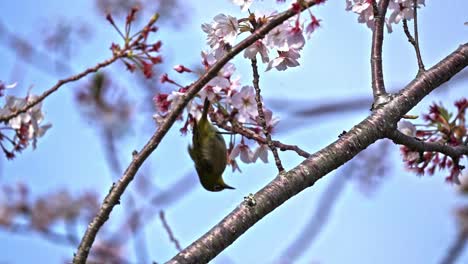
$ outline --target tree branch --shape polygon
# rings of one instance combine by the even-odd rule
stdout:
[[[403,19],[403,26],[404,32],[408,39],[408,41],[414,47],[417,59],[418,65],[418,74],[423,71],[425,71],[425,68],[422,59],[420,51],[419,43],[417,19],[417,0],[413,0],[414,9],[413,13],[414,19],[414,32],[415,36],[413,39],[413,37],[409,31],[409,29],[407,23],[407,19]]]
[[[425,142],[412,137],[406,135],[397,130],[395,130],[388,133],[387,137],[397,144],[404,145],[419,152],[439,152],[451,157],[453,160],[457,160],[463,155],[468,155],[468,146],[461,145],[457,146],[452,146],[435,142]]]
[[[251,62],[253,73],[253,86],[256,92],[256,96],[255,97],[257,105],[258,117],[260,125],[261,124],[266,140],[268,146],[272,152],[274,157],[275,163],[278,169],[279,173],[285,172],[284,170],[275,145],[273,144],[270,132],[268,130],[262,103],[261,92],[259,81],[260,75],[259,77],[257,62],[256,58],[252,58]]]
[[[76,81],[82,78],[91,73],[96,72],[100,69],[107,66],[111,64],[120,58],[126,56],[123,52],[119,56],[115,56],[100,63],[99,63],[93,67],[89,68],[82,72],[76,75],[63,79],[59,80],[56,84],[36,98],[28,101],[22,108],[12,112],[8,115],[0,116],[0,122],[6,122],[12,118],[16,117],[20,114],[25,112],[34,106],[41,102],[47,97],[59,89],[63,85],[70,82]]]
[[[389,2],[389,0],[381,0],[378,7],[375,1],[373,1],[374,19],[374,26],[372,38],[371,59],[372,85],[374,101],[375,103],[379,103],[379,98],[386,95],[386,93],[383,75],[382,54],[382,48],[383,44],[384,32],[385,17]]]
[[[260,143],[265,144],[267,143],[267,140],[254,132],[254,131],[251,130],[243,127],[239,125],[236,125],[230,126],[224,123],[216,121],[216,125],[228,131],[230,131],[244,136],[247,138],[252,139]],[[278,148],[282,151],[286,151],[289,150],[294,151],[299,155],[305,158],[309,157],[310,153],[307,152],[295,145],[290,145],[284,144],[279,141],[274,140],[272,141],[271,141],[274,146]]]

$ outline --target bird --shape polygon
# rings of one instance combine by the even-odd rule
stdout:
[[[227,150],[224,138],[208,119],[208,113],[210,106],[210,101],[205,97],[201,119],[194,121],[193,130],[192,145],[188,145],[188,151],[191,158],[195,164],[195,168],[202,186],[207,190],[213,192],[218,192],[227,189],[235,189],[224,182],[222,176],[227,164]]]

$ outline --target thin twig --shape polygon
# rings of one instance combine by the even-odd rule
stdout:
[[[108,219],[113,208],[118,204],[123,193],[135,176],[136,173],[143,163],[156,148],[190,101],[211,79],[215,77],[225,64],[245,49],[260,39],[277,26],[283,23],[284,21],[297,14],[296,10],[288,9],[274,17],[234,47],[209,68],[198,80],[191,84],[186,92],[174,106],[163,122],[141,150],[133,155],[133,159],[122,176],[110,189],[101,206],[100,210],[90,223],[83,237],[73,260],[73,263],[85,263],[93,243],[99,230]],[[315,5],[315,1],[305,1],[301,7],[302,11],[310,7]]]
[[[260,77],[258,71],[257,61],[254,57],[251,61],[253,76],[253,85],[255,89],[256,93],[255,99],[257,104],[257,107],[259,122],[262,127],[266,140],[268,146],[271,150],[273,154],[276,166],[277,166],[279,173],[282,173],[284,170],[276,148],[272,142],[271,135],[268,130],[262,103],[261,94],[261,90],[259,85],[259,81]]]
[[[50,95],[56,91],[63,85],[67,83],[76,81],[82,78],[91,73],[96,72],[100,69],[107,66],[111,64],[121,57],[125,57],[127,55],[124,53],[119,53],[121,54],[115,55],[111,58],[99,63],[93,67],[89,68],[82,72],[76,75],[60,80],[53,86],[34,99],[30,100],[21,108],[8,114],[9,115],[0,116],[0,122],[6,122],[12,118],[16,117],[20,114],[25,112],[34,106],[41,102]]]
[[[423,63],[422,58],[420,51],[419,41],[418,30],[417,9],[418,7],[417,0],[415,0],[413,1],[414,7],[414,25],[415,43],[416,45],[415,46],[418,63],[419,73],[426,71]]]
[[[220,122],[216,121],[216,125],[223,129],[227,131],[230,131],[256,141],[263,144],[267,144],[267,140],[260,135],[251,130],[236,124],[235,123],[232,127],[222,122]],[[299,155],[305,158],[308,158],[311,154],[306,151],[302,150],[302,149],[295,145],[289,145],[281,143],[280,141],[273,140],[271,141],[274,146],[282,151],[293,151],[297,153]]]
[[[374,102],[378,102],[380,97],[386,95],[386,91],[385,87],[383,74],[382,55],[382,48],[383,44],[384,32],[385,17],[389,1],[390,0],[383,0],[379,2],[380,5],[378,6],[375,0],[373,0],[374,22],[374,26],[372,39],[371,60],[372,84]]]
[[[454,264],[463,251],[468,240],[468,232],[466,232],[460,231],[455,240],[450,247],[447,253],[443,259],[440,263],[443,264]]]
[[[171,242],[173,242],[176,248],[179,252],[182,251],[182,247],[181,247],[179,242],[176,238],[165,217],[165,214],[163,210],[161,210],[159,214],[160,219],[166,232],[168,235]]]
[[[425,71],[424,66],[424,65],[421,58],[421,54],[419,51],[419,45],[418,41],[414,38],[413,37],[409,31],[408,26],[408,19],[407,21],[405,17],[403,20],[403,31],[404,31],[409,43],[413,46],[416,53],[416,57],[418,61],[418,74]],[[416,18],[414,22],[415,30],[418,30],[417,29],[417,27],[416,22],[417,24]],[[415,38],[416,36],[416,31],[415,32]],[[416,14],[416,10],[415,8],[415,12]]]
[[[387,137],[397,144],[404,145],[419,152],[438,152],[450,156],[453,160],[457,160],[463,155],[468,155],[468,146],[461,145],[455,146],[451,146],[435,142],[425,142],[412,137],[406,135],[397,130],[387,133]]]

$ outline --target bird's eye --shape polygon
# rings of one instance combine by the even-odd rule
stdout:
[[[223,187],[220,185],[214,185],[213,189],[215,190],[213,191],[219,191],[223,190]]]

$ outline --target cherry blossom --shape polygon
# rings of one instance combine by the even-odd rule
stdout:
[[[414,11],[413,0],[394,0],[389,3],[389,9],[393,11],[390,15],[389,20],[392,23],[398,24],[402,19],[406,19],[409,20],[413,19]],[[418,0],[417,3],[419,6],[420,4],[425,5],[425,0]]]
[[[218,14],[218,15],[214,17],[214,21],[210,24],[206,23],[202,25],[202,29],[207,35],[207,42],[210,46],[215,52],[215,58],[219,58],[220,55],[221,57],[228,47],[227,45],[231,46],[234,45],[239,29],[239,25],[236,18],[231,16],[222,14]]]
[[[285,22],[275,28],[268,33],[265,38],[266,45],[271,48],[276,48],[276,49],[281,51],[285,51],[289,49],[288,42],[288,38],[290,26],[287,22]]]
[[[216,86],[206,85],[199,93],[199,95],[202,101],[204,101],[206,97],[208,100],[212,102],[215,101],[216,96],[221,93],[222,88],[220,86]],[[220,78],[222,78],[221,76]]]
[[[4,95],[4,90],[6,89],[10,89],[16,87],[17,83],[16,82],[11,84],[4,84],[1,80],[0,82],[0,97]]]
[[[255,162],[259,157],[264,163],[268,163],[268,153],[270,149],[269,148],[266,144],[262,144],[258,146],[253,153],[252,161]]]
[[[236,5],[240,6],[242,11],[244,12],[247,11],[249,7],[250,7],[253,2],[253,0],[232,0],[232,2]]]
[[[202,51],[201,54],[202,60],[202,64],[206,67],[204,68],[208,68],[210,67],[216,62],[216,58],[215,58],[213,53],[211,52],[206,51]]]
[[[245,86],[241,88],[241,91],[237,93],[232,96],[232,104],[239,112],[236,117],[239,122],[244,123],[253,119],[258,115],[256,102],[255,99],[255,94],[254,90],[252,86]]]
[[[321,20],[316,18],[315,16],[311,15],[311,21],[306,27],[306,34],[308,39],[309,39],[311,35],[320,25]]]
[[[242,141],[242,142],[236,145],[233,149],[230,155],[230,159],[233,160],[238,156],[239,156],[241,161],[247,164],[253,162],[253,158],[254,154],[251,150],[249,146],[244,143],[244,141]]]
[[[416,135],[416,128],[411,122],[404,120],[400,120],[397,125],[397,129],[404,134],[411,137],[415,137]]]
[[[299,21],[296,21],[295,25],[288,28],[287,40],[288,48],[289,49],[299,50],[303,48],[305,44],[305,37],[304,37],[302,29],[299,23]]]
[[[267,130],[271,133],[274,127],[278,124],[280,120],[278,117],[274,116],[273,117],[273,113],[271,110],[264,108],[263,110],[266,124]],[[257,117],[257,123],[260,123],[258,119]]]
[[[267,67],[266,71],[268,71],[273,68],[275,68],[280,71],[284,71],[285,70],[289,67],[295,67],[300,65],[298,61],[296,60],[300,58],[300,56],[299,52],[293,49],[291,49],[287,51],[278,51],[279,55],[278,57],[270,61]]]
[[[43,104],[39,103],[25,112],[20,114],[15,117],[11,118],[8,122],[8,126],[15,130],[17,132],[17,136],[21,138],[21,143],[23,146],[27,146],[29,141],[32,141],[34,149],[36,145],[37,138],[42,137],[51,126],[51,124],[40,125],[44,119],[44,115],[41,108]],[[24,98],[20,98],[13,96],[7,96],[5,105],[0,111],[0,115],[7,115],[19,109],[25,108],[26,104],[37,99],[37,96],[33,95],[29,95]]]
[[[388,32],[391,33],[392,29],[391,24],[397,24],[403,19],[412,20],[414,12],[413,0],[391,0],[388,7],[390,15],[388,18],[385,18],[385,22]],[[351,11],[359,15],[358,20],[359,23],[366,23],[367,26],[372,29],[374,28],[374,14],[373,10],[372,1],[368,0],[346,0],[346,10]],[[425,5],[425,0],[418,0],[417,3],[419,5]],[[377,4],[380,0],[376,0]]]
[[[252,59],[256,57],[257,53],[259,53],[262,59],[262,62],[265,63],[269,62],[268,51],[268,49],[261,39],[257,41],[246,49],[245,49],[244,53],[244,57],[250,59]]]

